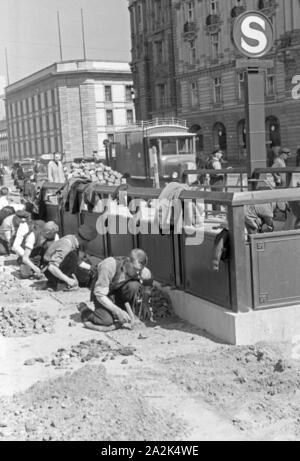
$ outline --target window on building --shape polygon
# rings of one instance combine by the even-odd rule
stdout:
[[[132,123],[133,125],[134,121],[133,110],[127,110],[126,112],[127,124],[131,125]]]
[[[38,97],[38,110],[41,110],[42,106],[41,98],[41,94],[39,94]]]
[[[187,19],[189,22],[193,22],[195,17],[194,7],[194,3],[195,2],[191,1],[187,3],[186,6]]]
[[[161,0],[155,0],[154,7],[154,9],[155,21],[160,22],[162,22],[163,11],[162,10],[162,4]]]
[[[105,101],[108,102],[112,102],[112,90],[111,86],[105,86]]]
[[[192,106],[195,106],[199,104],[199,97],[198,86],[198,82],[192,82],[191,85],[191,102]]]
[[[210,13],[216,15],[214,14],[218,14],[218,0],[210,0]]]
[[[222,102],[222,86],[221,79],[220,77],[216,77],[215,79],[214,77],[214,103],[218,104]]]
[[[219,34],[217,33],[215,33],[211,35],[211,41],[212,55],[212,59],[217,59],[219,54]]]
[[[273,68],[269,68],[266,72],[266,95],[269,96],[274,96],[275,94],[275,79],[274,70]]]
[[[55,106],[56,105],[55,90],[53,89],[52,88],[51,92],[52,106]]]
[[[126,149],[129,149],[131,146],[131,137],[130,133],[126,133],[125,136],[125,145]]]
[[[143,13],[142,4],[139,3],[137,9],[137,21],[139,30],[142,30],[143,28]]]
[[[156,42],[156,63],[159,64],[163,63],[164,61],[164,56],[163,41],[161,40]]]
[[[196,61],[196,45],[195,40],[191,40],[189,43],[189,63],[193,65]]]
[[[125,90],[125,98],[126,102],[132,102],[132,86],[130,85],[126,85]]]
[[[245,99],[245,74],[244,72],[240,72],[239,74],[238,72],[238,98],[240,101],[244,101]]]
[[[110,143],[114,142],[114,134],[112,133],[108,134],[107,133],[107,138]]]
[[[157,96],[158,98],[157,103],[158,101],[157,107],[165,107],[167,102],[166,93],[166,84],[160,84],[158,85],[157,86]]]
[[[107,126],[111,126],[114,125],[113,111],[111,110],[106,110],[106,124]]]

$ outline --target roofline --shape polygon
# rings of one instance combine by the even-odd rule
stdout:
[[[53,63],[37,71],[24,77],[5,87],[5,93],[16,90],[20,89],[24,85],[31,84],[36,81],[55,76],[62,76],[68,74],[80,74],[84,73],[89,74],[121,74],[125,75],[132,76],[132,73],[130,69],[130,65],[128,61],[117,60],[91,59],[75,59],[71,60],[58,61]],[[121,70],[108,69],[110,70],[92,69],[64,70],[58,71],[56,66],[71,63],[77,63],[80,62],[95,62],[125,64],[129,66],[129,71]],[[47,70],[49,71],[47,74]]]

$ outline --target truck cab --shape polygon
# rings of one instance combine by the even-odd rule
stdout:
[[[152,179],[154,175],[155,154],[157,156],[159,178],[165,182],[174,180],[180,181],[185,170],[196,170],[196,139],[195,134],[189,133],[186,121],[172,118],[168,119],[154,119],[135,126],[126,128],[115,134],[115,146],[117,170],[123,173],[129,173],[133,179]]]

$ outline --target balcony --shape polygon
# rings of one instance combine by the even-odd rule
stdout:
[[[197,30],[197,26],[196,22],[192,21],[191,21],[184,23],[183,32],[183,39],[186,40],[191,40],[195,38],[196,38]]]
[[[216,14],[212,14],[208,16],[207,15],[205,30],[207,34],[213,34],[219,32],[221,27],[222,21],[220,16]]]

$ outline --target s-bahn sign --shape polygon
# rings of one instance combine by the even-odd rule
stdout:
[[[260,58],[267,54],[271,49],[274,43],[274,33],[272,24],[268,18],[262,13],[255,11],[248,11],[241,14],[235,21],[233,29],[233,41],[240,53],[247,57],[254,58]]]

